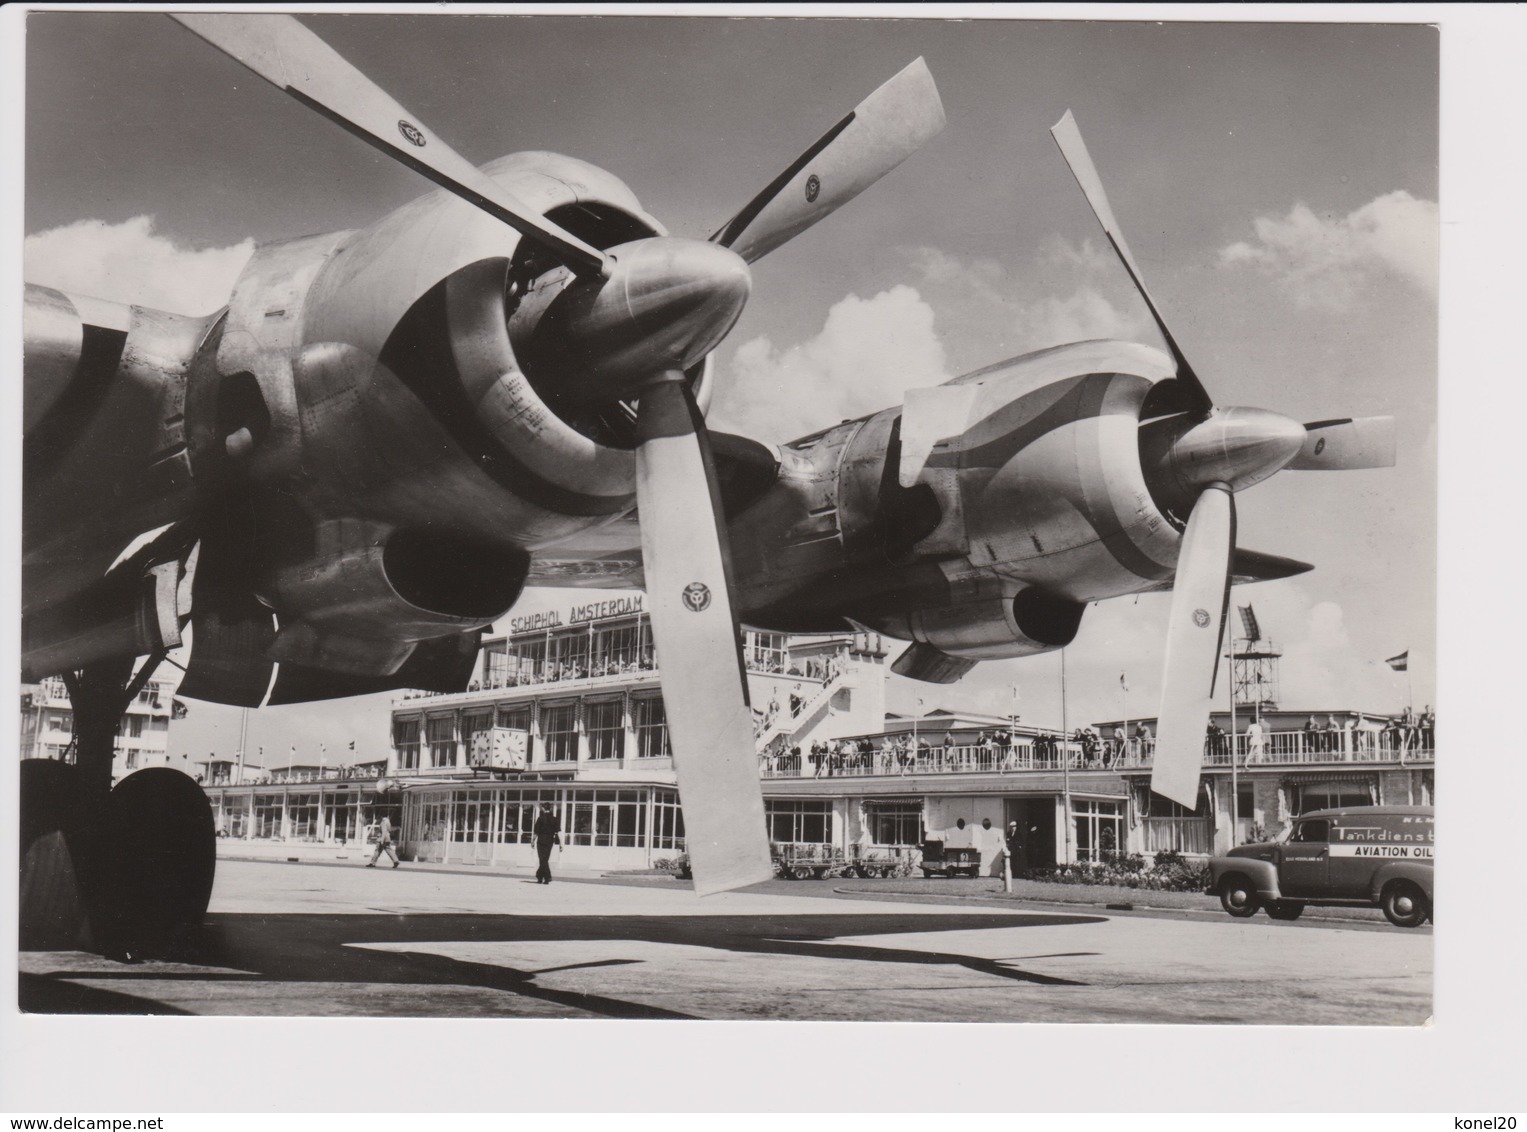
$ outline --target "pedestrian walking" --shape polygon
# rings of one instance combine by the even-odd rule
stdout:
[[[384,815],[381,820],[378,833],[378,840],[371,860],[366,867],[374,867],[384,850],[391,859],[393,868],[399,867],[400,860],[393,846],[392,835],[392,825],[389,816]]]
[[[1264,753],[1264,733],[1260,721],[1254,717],[1247,730],[1247,752],[1245,765],[1262,762]]]
[[[549,802],[541,802],[540,812],[533,826],[532,832],[538,859],[538,866],[536,874],[537,883],[550,884],[552,879],[549,863],[550,856],[553,846],[560,847],[560,825]]]

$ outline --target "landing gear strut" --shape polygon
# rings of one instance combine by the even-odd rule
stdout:
[[[201,788],[185,774],[162,767],[142,770],[111,786],[115,738],[122,715],[163,659],[163,652],[150,655],[135,672],[133,658],[104,661],[64,675],[73,708],[74,765],[48,760],[27,760],[22,764],[20,944],[23,950],[88,949],[123,958],[174,953],[200,924],[210,896],[215,865],[215,834],[210,806]]]

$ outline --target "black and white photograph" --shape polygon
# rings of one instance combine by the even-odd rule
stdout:
[[[1439,714],[1438,455],[1442,28],[1388,7],[1388,22],[1283,8],[1279,19],[1030,18],[1011,8],[956,19],[911,7],[875,15],[660,11],[31,10],[11,26],[25,40],[19,510],[20,685],[15,995],[7,1010],[38,1017],[411,1020],[634,1021],[925,1023],[1196,1027],[1206,1046],[1256,1026],[1421,1034],[1438,1017],[1434,925]],[[903,1042],[981,1043],[992,1029],[911,1030]],[[1455,746],[1440,761],[1448,792],[1480,792]]]

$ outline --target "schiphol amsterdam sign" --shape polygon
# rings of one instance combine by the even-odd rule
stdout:
[[[630,596],[573,606],[565,613],[555,610],[525,615],[509,619],[510,632],[516,634],[551,629],[614,617],[640,613],[643,605],[643,595],[635,594]]]

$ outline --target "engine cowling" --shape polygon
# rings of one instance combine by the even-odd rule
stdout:
[[[630,409],[615,395],[603,401],[565,399],[556,377],[527,362],[516,339],[534,332],[534,313],[574,280],[537,246],[482,212],[444,191],[425,195],[359,232],[260,251],[241,278],[217,358],[216,372],[254,374],[271,415],[271,434],[245,462],[254,479],[288,476],[309,465],[322,483],[405,526],[439,522],[446,507],[456,528],[487,541],[509,539],[525,547],[544,545],[629,511],[634,504],[635,438]],[[583,162],[547,153],[523,153],[490,163],[484,171],[562,226],[603,249],[666,232],[616,177]],[[702,407],[709,399],[709,362],[687,371]]]
[[[419,642],[474,630],[491,622],[511,608],[522,591],[530,557],[517,547],[479,543],[424,528],[396,529],[365,520],[341,519],[319,523],[309,553],[278,568],[260,598],[282,612],[280,629],[268,654],[276,661],[357,676],[391,676],[408,659]]]
[[[885,624],[885,632],[930,646],[947,655],[972,660],[995,660],[1034,655],[1069,645],[1076,635],[1085,605],[1051,595],[1036,587],[1023,587],[1014,592],[990,592],[950,604],[913,611],[900,619],[900,624]]]

